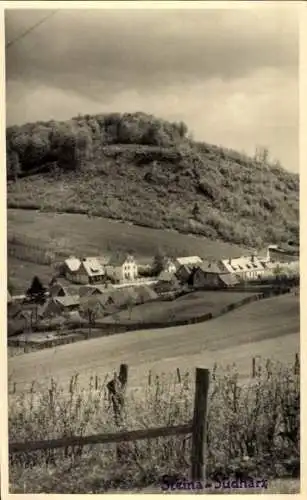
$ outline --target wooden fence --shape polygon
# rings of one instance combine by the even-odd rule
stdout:
[[[197,368],[196,369],[194,405],[194,409],[192,421],[187,424],[174,426],[128,431],[120,431],[113,433],[99,434],[81,437],[75,436],[50,440],[19,443],[9,442],[9,453],[28,452],[32,451],[56,449],[62,448],[66,449],[71,446],[78,446],[78,448],[91,444],[97,444],[118,443],[117,456],[120,460],[122,450],[120,444],[124,442],[129,442],[139,440],[190,434],[192,439],[191,456],[191,480],[196,481],[203,481],[205,478],[205,449],[207,426],[207,408],[209,385],[209,369]],[[118,376],[115,374],[114,378],[108,384],[110,401],[113,403],[114,418],[116,426],[120,427],[128,376],[128,366],[122,363]]]
[[[257,360],[261,359],[261,357],[259,356],[254,356],[252,359],[252,378],[255,378],[257,374],[262,368],[262,364],[258,365],[258,368],[257,365]],[[299,375],[300,371],[300,361],[299,354],[295,352],[295,359],[293,365],[293,371],[294,375]],[[266,362],[266,367],[267,377],[270,378],[272,374],[271,369],[271,361],[269,358]]]

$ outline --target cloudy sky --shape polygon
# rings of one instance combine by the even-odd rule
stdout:
[[[52,17],[6,49],[6,77],[7,125],[39,120],[66,119],[81,113],[145,111],[167,119],[185,121],[196,139],[252,153],[257,145],[267,145],[273,158],[279,159],[286,168],[298,172],[298,22],[295,7],[279,3],[274,8],[262,5],[242,9],[156,10],[141,9],[137,10],[58,10]],[[47,10],[7,10],[6,15],[6,43],[10,42],[48,14]]]

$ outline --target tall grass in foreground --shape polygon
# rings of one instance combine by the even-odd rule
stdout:
[[[234,365],[225,369],[217,368],[212,374],[209,401],[208,430],[207,475],[213,479],[220,477],[298,477],[300,457],[300,376],[293,373],[293,367],[272,362],[268,368],[263,362],[254,379],[245,385],[239,384],[239,375]],[[137,488],[159,483],[164,474],[188,478],[190,466],[190,435],[121,444],[125,459],[120,464],[116,458],[116,445],[92,445],[82,448],[54,450],[15,454],[10,457],[10,473],[11,493],[93,493],[104,492],[111,488]],[[69,387],[61,387],[52,381],[49,390],[38,392],[34,383],[28,393],[9,397],[9,435],[11,441],[26,441],[76,435],[86,435],[116,430],[106,396],[105,381],[92,377],[87,388],[81,388],[77,375],[71,379]],[[194,374],[184,373],[179,384],[177,378],[164,375],[152,379],[151,384],[142,389],[128,392],[126,402],[123,428],[128,430],[187,423],[192,419],[194,392]]]

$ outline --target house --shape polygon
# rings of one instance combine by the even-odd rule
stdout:
[[[80,259],[73,256],[70,257],[64,261],[63,266],[63,273],[67,280],[71,281],[73,283],[86,283],[87,281],[84,269],[81,265],[81,261]]]
[[[115,288],[108,282],[103,283],[105,284],[89,285],[85,285],[80,287],[78,292],[80,297],[87,296],[99,295],[104,294],[109,291]]]
[[[247,280],[254,280],[259,278],[265,273],[266,269],[265,267],[258,257],[254,255],[250,256],[244,256],[236,258],[224,259],[221,262],[227,272],[236,276],[238,279],[246,281]]]
[[[193,269],[193,267],[185,264],[186,265],[181,265],[177,270],[175,274],[176,278],[182,283],[187,283],[192,273]]]
[[[121,255],[112,257],[105,268],[107,277],[108,277],[114,282],[120,282],[135,281],[138,277],[138,266],[134,256],[130,255]]]
[[[163,266],[163,271],[165,271],[167,273],[173,274],[176,272],[177,268],[177,267],[175,263],[171,258],[167,257],[164,259]]]
[[[290,246],[290,245],[283,247],[279,247],[275,245],[268,246],[266,260],[269,262],[287,263],[299,261],[299,248],[296,246]]]
[[[64,274],[67,279],[73,283],[80,284],[94,283],[103,281],[105,278],[105,266],[101,263],[101,259],[97,257],[88,257],[80,259],[75,257],[70,257],[64,261],[63,270]]]
[[[152,287],[146,285],[142,285],[137,287],[137,302],[138,304],[147,302],[153,300],[155,300],[158,296],[155,290],[151,288]]]
[[[76,295],[77,291],[75,286],[67,286],[62,284],[58,282],[53,283],[49,288],[49,293],[50,297],[59,297]]]
[[[235,275],[228,272],[220,262],[202,262],[193,272],[191,279],[191,283],[195,288],[214,289],[228,288],[233,286],[239,283],[239,282]]]
[[[47,317],[61,315],[68,312],[77,310],[79,309],[80,301],[79,296],[76,295],[74,296],[52,297],[47,300],[44,305],[39,308],[38,313],[39,317]]]
[[[176,261],[175,259],[177,270],[180,266],[184,265],[188,265],[190,267],[194,267],[202,263],[202,259],[200,257],[196,256],[187,256],[189,257],[184,257],[176,258]]]
[[[90,296],[84,296],[80,298],[80,311],[83,317],[88,316],[87,311],[90,310],[95,310],[95,316],[99,318],[111,313],[116,310],[112,297],[111,298],[109,294],[105,293],[106,294],[101,294]]]
[[[156,293],[161,293],[171,291],[177,288],[179,284],[177,279],[174,273],[170,273],[166,271],[162,271],[158,277],[158,283],[156,283],[154,288]]]

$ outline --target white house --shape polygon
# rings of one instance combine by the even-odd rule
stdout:
[[[163,271],[167,272],[168,273],[173,274],[176,272],[177,268],[176,264],[175,263],[172,259],[167,257],[167,258],[164,259],[163,266]]]
[[[105,269],[106,269],[106,275],[116,282],[122,282],[133,281],[137,280],[138,276],[138,266],[134,256],[130,255],[120,256],[115,256],[111,258],[108,264]]]
[[[266,268],[263,263],[259,260],[257,256],[253,255],[254,256],[244,256],[236,258],[224,259],[221,261],[226,270],[230,273],[235,275],[238,278],[244,280],[251,280],[256,279],[260,277],[264,274]]]

